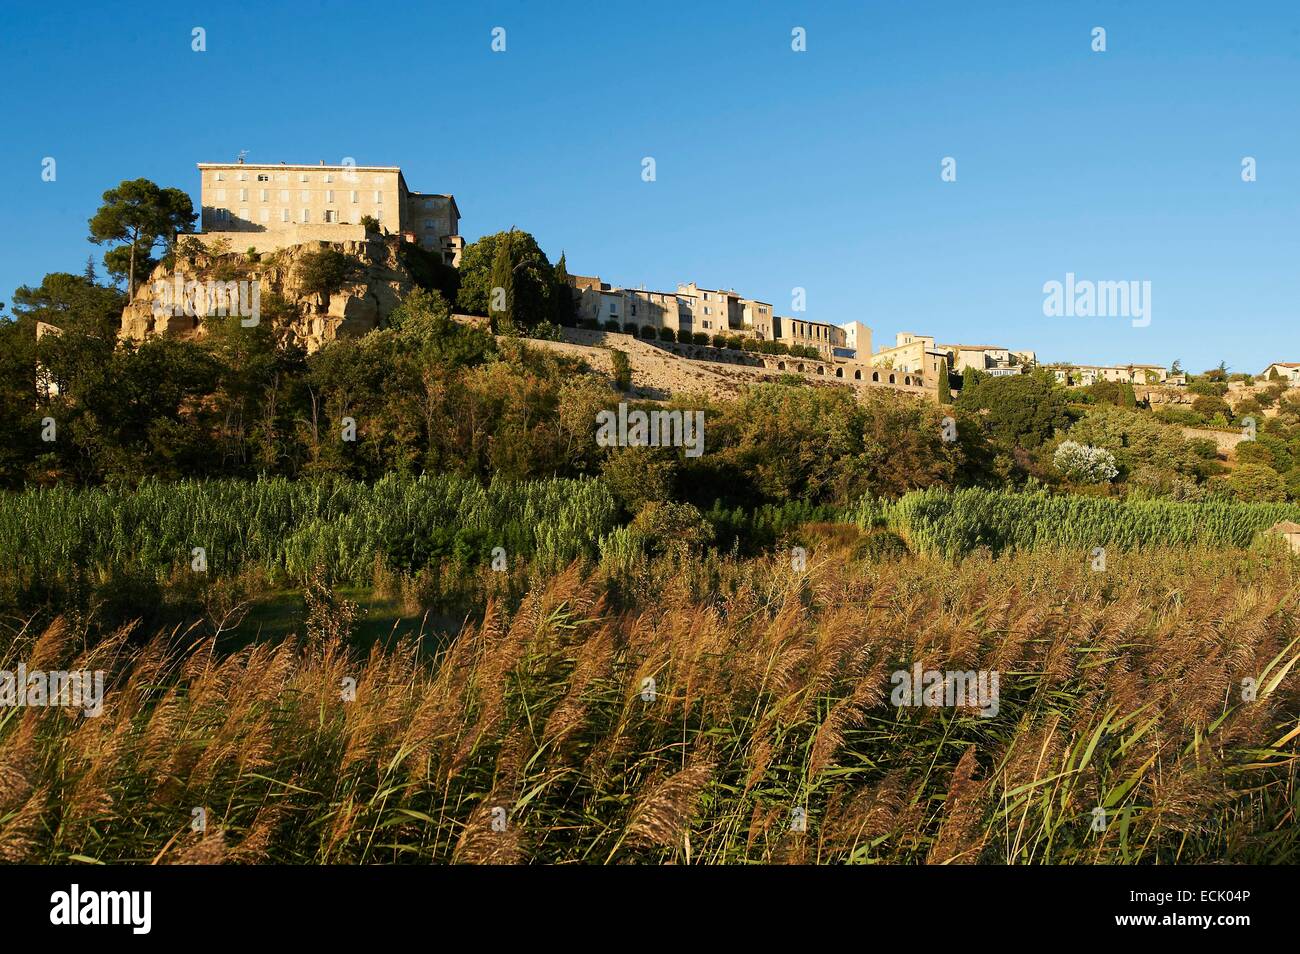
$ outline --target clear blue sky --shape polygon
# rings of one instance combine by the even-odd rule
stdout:
[[[251,161],[399,163],[412,189],[456,194],[467,240],[514,225],[532,231],[553,261],[564,249],[571,271],[664,290],[689,279],[771,301],[788,315],[792,287],[807,288],[808,318],[871,325],[878,345],[902,330],[933,334],[941,341],[1035,348],[1042,360],[1181,362],[1196,371],[1225,359],[1234,370],[1258,371],[1271,360],[1300,360],[1300,4],[1293,0],[1251,2],[892,2],[282,3],[266,0],[236,14],[204,4],[10,4],[2,37],[5,201],[0,205],[0,300],[51,270],[80,271],[90,251],[85,225],[104,189],[133,176],[198,192],[197,161],[230,161],[245,148]],[[1152,323],[1141,329],[1122,318],[1045,318],[1042,285],[1068,272],[1087,279],[1152,281]],[[1241,182],[1242,157],[1257,158],[1258,182]],[[957,182],[939,181],[944,156],[957,158]],[[190,51],[193,26],[206,28],[208,52]],[[807,28],[807,53],[790,50],[794,26]],[[1107,29],[1107,52],[1090,50],[1094,26]],[[58,160],[56,183],[39,178],[46,155]],[[506,53],[489,49],[494,26],[506,28]],[[640,179],[644,156],[657,159],[657,182]]]

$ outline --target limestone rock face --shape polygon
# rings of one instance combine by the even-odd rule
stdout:
[[[205,333],[205,321],[215,316],[236,315],[247,325],[269,322],[276,334],[313,352],[337,337],[362,335],[378,327],[416,285],[401,258],[397,237],[374,237],[364,241],[312,242],[258,255],[205,245],[182,237],[171,267],[161,263],[140,287],[122,314],[120,336],[139,341],[155,335],[200,339]],[[312,255],[330,248],[352,259],[350,274],[336,290],[324,291],[307,287],[305,263]]]

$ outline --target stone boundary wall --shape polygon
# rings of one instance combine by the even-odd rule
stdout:
[[[626,352],[632,365],[634,384],[638,390],[672,392],[693,387],[719,394],[736,393],[742,384],[778,380],[782,375],[795,374],[825,386],[850,386],[858,393],[882,389],[933,399],[938,399],[934,390],[924,384],[921,375],[868,366],[853,362],[766,355],[700,346],[653,341],[619,332],[563,328],[564,346],[556,349],[579,354],[576,349],[613,348]],[[688,384],[673,386],[667,378],[690,378]],[[558,343],[524,339],[530,344],[553,345]],[[603,369],[605,361],[597,358]]]
[[[1236,448],[1246,438],[1242,430],[1223,430],[1185,426],[1180,429],[1186,439],[1200,439],[1207,438],[1214,441],[1219,452],[1225,455]]]
[[[288,228],[262,231],[212,231],[181,235],[180,239],[193,239],[209,247],[220,241],[226,241],[231,253],[244,253],[251,247],[260,254],[278,250],[289,246],[319,242],[341,243],[350,241],[363,242],[367,240],[366,228],[362,225],[318,223],[292,226]]]

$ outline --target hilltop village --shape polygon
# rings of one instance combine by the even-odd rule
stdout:
[[[836,323],[778,314],[773,304],[726,288],[705,288],[691,280],[668,292],[619,287],[594,276],[566,275],[574,301],[573,321],[560,329],[559,341],[580,349],[637,338],[636,354],[667,367],[681,362],[721,364],[779,374],[804,374],[824,381],[946,397],[951,376],[975,371],[988,376],[1010,376],[1045,367],[1066,386],[1086,386],[1102,381],[1165,389],[1186,386],[1186,376],[1159,365],[1136,363],[1106,366],[1059,363],[1040,365],[1034,350],[993,344],[945,343],[928,334],[900,331],[891,343],[873,350],[873,330],[860,320]],[[297,320],[299,336],[311,350],[335,336],[362,333],[377,326],[412,287],[399,262],[373,247],[375,236],[400,237],[447,268],[459,268],[466,245],[460,233],[460,210],[453,195],[411,191],[399,166],[255,164],[243,162],[198,164],[201,193],[200,232],[185,237],[213,255],[235,252],[258,258],[281,255],[289,261],[306,250],[332,245],[360,258],[368,273],[331,293],[307,293]],[[122,335],[139,340],[156,333],[203,333],[196,316],[161,312],[148,285],[142,286],[123,314]],[[1300,363],[1275,362],[1260,376],[1300,384]],[[482,316],[460,315],[461,320],[482,322]]]

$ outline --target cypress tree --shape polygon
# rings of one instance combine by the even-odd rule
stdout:
[[[554,323],[561,326],[568,326],[574,324],[574,300],[567,270],[565,254],[562,252],[554,271],[554,288],[552,296]]]
[[[504,240],[498,243],[495,251],[491,272],[488,309],[494,332],[500,334],[514,334],[513,312],[515,295],[514,288],[513,257],[513,228],[506,236]]]

